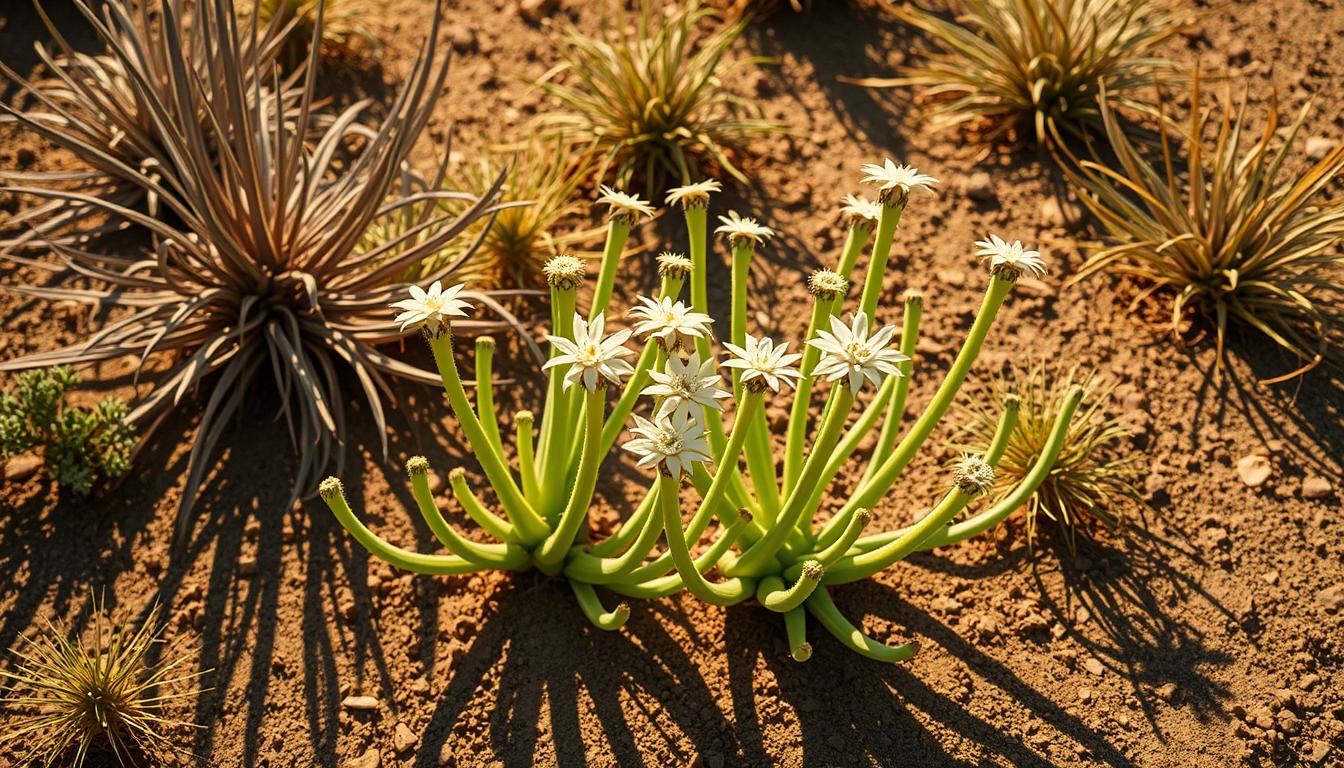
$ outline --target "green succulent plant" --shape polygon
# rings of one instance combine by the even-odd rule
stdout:
[[[499,504],[492,508],[470,486],[461,466],[448,473],[452,497],[491,540],[487,543],[463,535],[446,521],[430,488],[428,460],[415,456],[406,466],[419,514],[450,554],[420,554],[372,533],[352,511],[339,478],[327,478],[318,489],[325,503],[349,533],[375,556],[412,572],[446,575],[485,570],[536,570],[565,578],[585,615],[600,629],[618,629],[631,613],[627,601],[608,609],[598,589],[626,598],[653,598],[687,592],[714,605],[730,605],[752,599],[783,616],[794,659],[810,657],[805,618],[809,612],[844,646],[879,661],[908,659],[918,647],[912,641],[891,646],[869,637],[840,613],[829,593],[845,583],[866,579],[917,551],[954,543],[991,529],[1039,489],[1057,459],[1083,391],[1068,391],[1050,426],[1042,451],[1011,491],[975,515],[967,507],[991,488],[1018,417],[1016,403],[1006,403],[987,449],[959,460],[942,500],[904,527],[865,535],[876,506],[885,499],[954,400],[1002,305],[1020,273],[1044,274],[1040,254],[996,237],[975,244],[990,273],[984,301],[951,368],[918,418],[901,433],[923,303],[916,294],[906,297],[900,328],[876,321],[896,227],[912,193],[929,190],[937,180],[889,161],[863,168],[881,196],[877,204],[854,199],[845,210],[851,227],[836,269],[811,276],[812,317],[801,352],[748,333],[750,268],[756,250],[774,234],[769,227],[731,212],[717,229],[732,256],[730,323],[717,350],[708,309],[708,204],[718,182],[701,182],[669,191],[667,202],[684,210],[690,254],[659,256],[661,287],[657,296],[639,298],[630,327],[614,330],[610,305],[619,258],[632,227],[655,211],[639,197],[604,188],[601,200],[611,210],[604,256],[585,313],[576,300],[587,275],[583,261],[563,254],[547,263],[552,318],[544,408],[513,414],[511,436],[499,426],[492,389],[493,344],[479,338],[475,345],[475,405],[469,399],[458,368],[454,326],[470,309],[460,286],[416,288],[395,305],[404,328],[419,328],[428,340],[453,413]],[[607,537],[596,537],[588,521],[599,473],[626,428],[632,436],[623,445],[638,467],[656,472],[641,503]],[[817,516],[842,467],[865,459],[858,445],[876,433],[864,476],[828,521]],[[793,387],[792,417],[776,442],[765,417],[766,403]],[[858,301],[845,300],[850,277],[868,241],[873,242]],[[815,391],[827,388],[820,415],[811,419]],[[689,483],[698,499],[685,509],[683,489]],[[732,372],[725,387],[719,361]],[[689,305],[680,299],[689,283]]]
[[[59,485],[80,494],[87,494],[98,480],[120,477],[128,469],[136,440],[135,429],[126,422],[127,407],[121,399],[106,396],[91,410],[67,405],[67,397],[79,384],[81,378],[68,368],[58,366],[47,370],[29,371],[19,375],[12,391],[0,392],[0,456],[8,457],[39,447],[43,448],[47,472]]]

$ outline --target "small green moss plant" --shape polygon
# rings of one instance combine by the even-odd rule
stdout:
[[[61,486],[86,495],[97,480],[119,477],[127,470],[136,441],[135,429],[126,422],[127,406],[115,397],[104,397],[92,410],[67,405],[67,395],[79,385],[80,377],[67,367],[57,366],[49,369],[29,371],[19,375],[12,391],[0,392],[0,456],[7,457],[42,446],[48,473]]]
[[[1037,363],[1024,372],[1018,369],[991,376],[981,397],[974,397],[962,407],[964,427],[953,447],[974,453],[987,451],[997,433],[998,413],[1014,407],[1020,413],[997,468],[998,474],[988,496],[996,501],[1007,496],[1030,471],[1047,445],[1053,425],[1076,389],[1084,391],[1083,406],[1073,418],[1056,461],[1043,482],[1023,505],[1028,542],[1034,542],[1040,517],[1045,516],[1059,525],[1070,552],[1076,553],[1076,530],[1098,524],[1111,529],[1120,527],[1127,510],[1147,509],[1136,483],[1143,474],[1140,455],[1126,452],[1132,431],[1107,412],[1115,386],[1101,384],[1095,372],[1073,369],[1057,372]]]
[[[619,257],[632,226],[655,211],[638,197],[606,189],[602,199],[611,209],[605,253],[586,313],[576,307],[584,262],[564,255],[548,262],[552,324],[544,408],[514,414],[510,442],[498,424],[492,393],[493,344],[476,341],[474,407],[459,372],[452,324],[470,310],[460,287],[412,288],[410,298],[396,303],[404,329],[422,329],[433,352],[450,406],[500,505],[491,510],[467,483],[461,467],[449,473],[452,496],[493,541],[484,544],[462,535],[446,522],[430,489],[428,460],[414,457],[406,465],[419,513],[450,554],[421,554],[398,547],[370,531],[352,512],[338,478],[321,483],[321,496],[344,527],[375,556],[404,569],[427,574],[460,574],[486,569],[537,570],[566,578],[583,612],[600,629],[618,629],[630,616],[628,602],[605,608],[597,588],[628,598],[653,598],[687,592],[714,605],[729,605],[753,599],[783,616],[794,659],[809,658],[805,616],[809,612],[844,645],[872,659],[894,662],[911,657],[915,643],[890,646],[868,637],[839,612],[829,590],[874,575],[919,550],[949,545],[992,528],[1039,488],[1055,461],[1082,391],[1070,392],[1034,465],[1012,492],[976,515],[963,514],[990,486],[1019,411],[1005,407],[989,450],[960,460],[942,499],[903,528],[865,535],[874,507],[886,497],[950,406],[1019,274],[1043,274],[1040,254],[996,238],[976,244],[990,271],[985,297],[960,351],[933,397],[906,431],[901,431],[923,301],[915,294],[905,298],[901,329],[869,320],[889,313],[879,304],[896,226],[913,192],[929,190],[937,180],[889,161],[863,168],[881,194],[878,204],[853,199],[845,210],[852,225],[836,268],[811,275],[812,317],[801,351],[748,332],[750,268],[757,248],[774,234],[756,220],[729,213],[717,229],[731,255],[731,318],[721,346],[712,338],[707,289],[708,203],[717,181],[672,189],[666,202],[683,208],[690,256],[660,256],[661,286],[657,297],[640,297],[631,328],[611,329],[608,316]],[[641,502],[611,535],[595,539],[588,519],[599,472],[626,427],[633,436],[622,447],[655,476]],[[817,512],[842,468],[864,464],[868,469],[833,517],[818,521]],[[793,389],[793,411],[781,440],[772,439],[765,404]],[[847,285],[870,238],[872,244],[858,302],[846,301]],[[688,482],[699,499],[686,506],[681,492]],[[874,432],[878,438],[866,456],[856,449]],[[690,305],[680,299],[689,282]],[[732,374],[725,387],[720,366]]]
[[[0,710],[14,714],[0,739],[4,753],[19,759],[14,765],[83,765],[90,753],[109,750],[122,766],[162,765],[158,758],[182,750],[174,744],[173,732],[191,725],[171,718],[164,709],[173,702],[195,696],[201,691],[193,685],[202,673],[186,671],[191,657],[171,647],[160,661],[151,660],[152,651],[165,643],[156,606],[138,627],[116,623],[97,600],[84,633],[48,623],[45,631],[27,639],[15,653],[18,663],[12,671],[1,671]]]

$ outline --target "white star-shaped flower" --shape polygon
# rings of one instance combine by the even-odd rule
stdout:
[[[880,218],[882,206],[862,196],[856,196],[852,194],[847,194],[843,201],[841,212],[842,216],[850,226],[864,225],[875,228]]]
[[[723,365],[742,370],[741,381],[743,385],[756,391],[762,391],[767,386],[776,392],[780,391],[781,386],[788,387],[802,374],[793,366],[801,359],[802,354],[787,354],[788,342],[776,346],[771,338],[746,336],[744,348],[727,342],[723,345],[733,356]]]
[[[670,416],[658,416],[654,422],[635,415],[636,426],[630,431],[637,436],[626,442],[623,447],[639,457],[638,468],[659,467],[672,477],[679,478],[690,472],[694,462],[708,463],[713,460],[700,421],[682,414],[674,414]]]
[[[404,299],[391,304],[392,308],[402,310],[395,320],[401,324],[400,330],[404,332],[411,328],[423,327],[430,333],[436,335],[443,329],[449,328],[451,317],[466,317],[473,306],[467,301],[457,297],[464,289],[466,284],[459,284],[444,290],[440,281],[436,281],[426,290],[414,284],[409,286],[410,299]]]
[[[705,206],[709,203],[710,193],[721,191],[722,186],[719,181],[711,179],[692,184],[673,188],[668,191],[665,198],[665,204],[670,205],[679,203],[685,208],[696,206]]]
[[[894,325],[884,326],[870,337],[868,333],[868,318],[864,312],[858,312],[847,327],[837,316],[830,316],[830,331],[819,330],[815,339],[810,340],[808,344],[820,350],[822,354],[814,374],[833,382],[847,377],[851,394],[857,395],[866,379],[878,387],[886,375],[902,375],[896,364],[910,359],[896,350],[887,348],[896,330]]]
[[[715,230],[716,234],[723,235],[731,245],[736,246],[749,243],[754,246],[762,243],[774,235],[773,230],[761,224],[754,218],[739,216],[736,211],[730,210],[728,216],[719,216],[720,226]]]
[[[1045,263],[1038,251],[1026,250],[1020,241],[1007,242],[997,235],[991,235],[989,241],[976,241],[977,250],[975,255],[990,262],[991,274],[1000,275],[1009,280],[1014,280],[1024,273],[1038,277],[1046,274]]]
[[[887,157],[882,165],[866,164],[860,168],[864,175],[861,182],[877,185],[879,192],[879,199],[883,204],[892,202],[902,206],[912,191],[932,192],[933,186],[939,183],[938,179],[921,173],[911,166],[897,164]]]
[[[631,315],[642,318],[633,328],[636,334],[659,340],[665,350],[673,350],[683,343],[689,346],[694,338],[710,338],[709,326],[714,322],[709,315],[692,311],[684,304],[669,297],[658,300],[643,296],[636,298],[642,305],[631,310]]]
[[[684,362],[678,354],[669,357],[664,371],[651,371],[650,375],[655,383],[642,390],[641,394],[664,399],[658,411],[659,416],[685,415],[695,417],[700,415],[700,407],[717,411],[721,409],[720,399],[730,397],[730,393],[720,388],[721,378],[717,371],[718,365],[712,358],[701,362],[698,352],[692,354]]]
[[[654,208],[637,196],[618,191],[604,185],[600,185],[600,196],[597,201],[607,205],[609,218],[623,221],[632,226],[637,222],[641,216],[652,217],[655,212]]]
[[[631,355],[632,351],[622,346],[632,333],[628,330],[621,330],[603,339],[605,316],[599,315],[590,322],[586,322],[576,313],[573,320],[573,340],[548,334],[547,340],[554,344],[561,353],[543,365],[543,370],[566,364],[571,366],[565,375],[564,388],[567,389],[575,383],[581,382],[590,392],[606,381],[619,385],[622,378],[634,372],[632,366],[622,358]]]

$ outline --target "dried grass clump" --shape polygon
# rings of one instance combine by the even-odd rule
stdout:
[[[164,98],[145,107],[155,134],[178,164],[160,169],[161,176],[127,175],[173,215],[171,224],[103,198],[52,187],[20,187],[12,190],[53,200],[87,204],[113,221],[138,224],[153,235],[148,253],[107,253],[55,245],[68,273],[94,279],[99,288],[73,288],[62,281],[11,288],[26,295],[124,310],[76,345],[3,363],[2,370],[88,363],[131,355],[144,363],[156,353],[171,363],[127,417],[131,423],[151,428],[199,386],[209,388],[190,456],[182,507],[191,507],[224,429],[256,394],[251,387],[269,371],[298,459],[293,493],[304,493],[330,464],[341,465],[345,402],[339,369],[353,371],[380,434],[384,434],[384,400],[397,401],[387,376],[435,383],[438,377],[383,354],[375,345],[401,338],[401,329],[382,310],[407,288],[401,277],[492,211],[502,178],[484,197],[432,190],[386,201],[398,190],[406,162],[448,80],[447,58],[437,54],[441,10],[436,8],[427,39],[399,94],[377,130],[358,125],[367,103],[357,103],[338,115],[317,115],[313,99],[317,52],[311,53],[293,110],[282,108],[279,97],[257,98],[240,52],[256,46],[256,30],[241,30],[225,0],[196,0],[190,25],[181,19],[185,1],[163,2],[158,36],[137,41],[170,63]],[[422,239],[419,227],[371,252],[357,249],[371,223],[406,206],[452,198],[467,202],[456,216],[436,215],[420,226],[435,231]],[[94,27],[107,44],[139,32],[131,18],[115,14]],[[221,74],[202,83],[180,63],[182,50],[199,50]],[[138,69],[127,68],[138,91],[150,92]],[[61,140],[60,127],[36,124],[41,135]],[[476,295],[486,306],[499,307],[490,297]],[[178,115],[198,115],[200,120],[179,121]]]
[[[200,694],[194,683],[202,673],[186,671],[191,658],[172,647],[159,659],[155,649],[165,644],[156,606],[138,628],[114,622],[96,599],[84,634],[48,623],[46,631],[25,639],[23,647],[15,652],[19,662],[13,671],[0,671],[7,683],[1,690],[0,709],[15,713],[0,741],[10,755],[15,740],[29,740],[26,750],[16,764],[68,764],[81,767],[91,752],[110,750],[122,766],[161,764],[154,758],[183,750],[174,743],[174,732],[192,725],[171,718],[164,709],[173,702]]]
[[[745,17],[702,36],[700,29],[718,14],[694,0],[665,18],[657,3],[644,3],[632,29],[628,29],[621,15],[603,17],[600,37],[588,37],[569,24],[562,24],[558,50],[563,62],[538,80],[543,90],[560,101],[566,111],[540,116],[537,125],[550,135],[564,135],[591,149],[600,160],[596,178],[604,182],[612,171],[617,185],[627,187],[638,177],[651,196],[671,182],[684,185],[716,171],[745,182],[746,177],[731,158],[751,136],[784,130],[780,124],[762,118],[759,105],[728,87],[742,70],[764,60],[756,56],[725,63],[724,57],[745,28]]]
[[[263,27],[275,24],[286,29],[282,59],[291,65],[301,65],[307,58],[314,41],[332,53],[349,53],[356,43],[361,41],[376,47],[381,45],[381,39],[363,20],[370,12],[356,0],[251,0],[240,3],[245,18],[255,15]],[[321,29],[317,32],[319,11],[321,15]]]
[[[470,226],[463,237],[448,243],[448,247],[412,268],[407,279],[419,279],[448,267],[456,280],[469,281],[481,288],[536,288],[545,284],[541,266],[549,259],[601,233],[600,229],[563,230],[564,222],[582,211],[578,198],[579,187],[590,177],[596,162],[574,151],[563,137],[550,140],[534,138],[521,146],[490,151],[452,173],[452,185],[476,197],[488,194],[503,174],[505,181],[499,192],[499,209],[492,218],[480,218]],[[449,200],[406,208],[376,221],[360,247],[370,250],[418,225],[426,214],[456,214],[468,207],[468,202]],[[402,191],[407,194],[417,191],[413,187]]]
[[[1072,369],[1056,373],[1040,363],[1029,369],[991,376],[983,396],[962,407],[966,424],[953,447],[979,455],[989,450],[996,437],[1000,414],[1011,403],[1017,403],[1019,416],[1007,439],[989,495],[996,501],[1006,500],[1036,463],[1047,447],[1053,426],[1077,389],[1083,390],[1083,404],[1069,425],[1056,461],[1043,482],[1021,504],[1025,514],[1028,543],[1035,541],[1041,515],[1057,522],[1071,552],[1075,551],[1077,530],[1101,525],[1112,530],[1121,524],[1127,511],[1147,509],[1136,483],[1143,473],[1140,455],[1127,453],[1130,430],[1106,412],[1115,386],[1101,385],[1095,372]]]
[[[885,5],[900,19],[925,32],[935,46],[922,65],[902,68],[902,77],[851,80],[872,87],[915,86],[933,101],[933,126],[942,128],[972,124],[990,141],[1010,133],[1018,139],[1031,134],[1039,145],[1052,145],[1101,127],[1097,101],[1103,90],[1115,105],[1151,113],[1139,91],[1175,80],[1179,65],[1155,55],[1157,47],[1181,29],[1181,17],[1157,0],[959,0],[955,22],[915,5]]]
[[[1311,110],[1308,103],[1280,138],[1279,109],[1274,102],[1262,127],[1248,124],[1245,101],[1236,109],[1226,99],[1217,118],[1201,107],[1196,78],[1189,125],[1174,136],[1163,127],[1160,161],[1153,162],[1124,135],[1112,109],[1102,110],[1114,160],[1082,162],[1068,174],[1081,199],[1106,228],[1108,243],[1094,251],[1074,281],[1105,271],[1134,277],[1146,288],[1134,304],[1151,297],[1170,303],[1171,332],[1179,335],[1192,313],[1212,324],[1221,366],[1227,329],[1235,324],[1261,335],[1299,359],[1300,367],[1268,381],[1282,381],[1299,375],[1326,361],[1338,365],[1344,342],[1344,254],[1338,245],[1344,236],[1344,197],[1329,192],[1344,174],[1344,142],[1310,165],[1295,161],[1291,150]]]

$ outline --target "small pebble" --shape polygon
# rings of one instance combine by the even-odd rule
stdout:
[[[1304,150],[1307,156],[1312,160],[1322,160],[1334,147],[1336,142],[1324,137],[1312,137],[1306,140]]]
[[[1332,494],[1333,490],[1330,482],[1324,478],[1317,476],[1309,476],[1302,482],[1302,496],[1307,499],[1323,499],[1328,497]]]
[[[965,193],[969,198],[978,202],[989,202],[996,199],[996,195],[990,175],[986,172],[974,172],[965,183]]]
[[[44,463],[42,458],[33,453],[25,453],[11,457],[4,465],[4,476],[7,481],[22,481],[32,476]]]
[[[397,754],[403,754],[410,750],[418,743],[418,739],[412,731],[403,723],[398,723],[395,729],[393,737],[393,742],[394,748]]]
[[[517,7],[518,12],[526,19],[533,22],[539,22],[553,11],[558,3],[558,0],[518,0]]]
[[[379,704],[379,700],[371,696],[348,696],[341,702],[341,706],[346,709],[366,711],[378,709]]]
[[[1246,486],[1254,488],[1263,485],[1273,472],[1268,458],[1262,455],[1249,455],[1242,458],[1237,462],[1236,470],[1240,479]]]
[[[1104,665],[1097,659],[1090,657],[1084,661],[1083,667],[1091,674],[1099,676],[1103,674],[1105,670]]]
[[[379,768],[381,761],[381,756],[378,750],[372,748],[367,750],[358,757],[344,761],[341,768]]]

